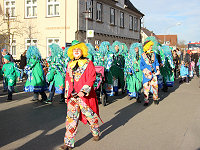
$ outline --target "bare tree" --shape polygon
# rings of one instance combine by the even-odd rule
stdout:
[[[7,10],[6,14],[2,14],[0,17],[3,18],[1,22],[0,21],[0,25],[2,28],[0,30],[0,46],[1,48],[6,46],[8,50],[8,52],[10,52],[10,48],[13,43],[13,40],[14,36],[21,36],[23,34],[22,30],[24,29],[20,28],[19,24],[21,23],[21,22],[17,20],[17,17],[13,18],[15,19],[11,18],[11,15],[10,14]],[[18,24],[16,23],[20,23]]]
[[[187,48],[187,45],[185,40],[180,40],[178,43],[178,47],[179,49],[183,49]]]

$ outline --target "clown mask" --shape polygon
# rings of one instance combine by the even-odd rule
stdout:
[[[73,55],[75,59],[79,59],[82,55],[82,50],[78,48],[74,49],[73,50]]]

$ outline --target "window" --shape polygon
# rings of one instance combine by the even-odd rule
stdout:
[[[138,18],[134,17],[134,30],[137,31],[138,31]]]
[[[55,16],[59,16],[59,6],[60,4],[58,0],[47,0],[47,16],[50,17]]]
[[[130,19],[128,20],[130,21],[129,24],[129,29],[132,30],[133,30],[133,16],[129,16]]]
[[[97,3],[97,7],[96,16],[96,20],[98,21],[102,21],[102,4],[101,3]]]
[[[37,46],[37,39],[25,39],[25,50],[29,50],[27,49],[31,46]]]
[[[100,42],[101,44],[100,40],[95,40],[95,47],[96,45],[100,46]]]
[[[120,12],[120,27],[124,27],[124,13],[122,12]]]
[[[59,45],[59,43],[60,39],[58,38],[47,38],[47,57],[48,57],[50,53],[50,50],[49,46],[54,43]]]
[[[88,18],[93,19],[93,0],[87,0],[86,5],[86,10],[89,14],[88,13]]]
[[[115,9],[111,8],[110,11],[110,24],[115,25]]]
[[[5,19],[6,17],[7,19],[9,14],[9,18],[13,18],[15,17],[15,0],[4,0],[4,9]]]
[[[37,0],[26,0],[25,3],[25,18],[37,17]]]
[[[10,41],[10,46],[11,44],[10,49],[11,55],[14,57],[16,57],[16,39],[12,39],[14,40]]]

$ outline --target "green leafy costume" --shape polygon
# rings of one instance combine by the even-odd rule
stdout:
[[[27,73],[28,77],[24,88],[25,92],[42,92],[46,90],[47,90],[47,85],[45,79],[44,72],[41,63],[41,56],[39,51],[38,48],[34,46],[30,46],[26,54],[27,60],[27,64],[25,68],[25,72]]]
[[[113,77],[110,71],[111,66],[113,62],[114,54],[113,50],[109,42],[107,41],[105,41],[101,43],[99,50],[104,56],[104,60],[105,74],[105,82],[104,87],[107,95],[110,96],[114,96],[113,89]]]
[[[20,72],[18,68],[17,69],[17,65],[12,62],[10,62],[5,64],[4,64],[2,68],[3,73],[4,75],[5,81],[5,85],[8,86],[15,86],[16,84],[17,78],[20,77]]]
[[[127,93],[128,93],[130,97],[137,97],[137,99],[140,95],[140,94],[142,87],[142,71],[140,69],[141,54],[143,53],[142,44],[140,43],[133,43],[130,48],[129,55],[126,57],[125,62],[125,71],[127,87]],[[135,48],[137,48],[138,46],[138,53],[135,52]]]
[[[172,87],[174,84],[174,74],[173,70],[175,67],[173,63],[173,57],[170,49],[169,46],[165,46],[165,45],[160,48],[163,50],[165,59],[164,60],[163,66],[160,68],[161,74],[163,77],[164,84],[168,87]]]
[[[115,50],[115,53],[112,65],[110,69],[111,74],[113,78],[114,88],[114,90],[117,94],[118,92],[118,88],[122,88],[122,90],[124,90],[125,84],[124,77],[124,73],[125,59],[123,55],[122,54],[122,44],[120,42],[116,41],[112,44],[112,49]],[[120,47],[119,48],[118,53],[115,49],[116,46]]]
[[[55,93],[61,94],[64,93],[64,89],[65,73],[65,63],[63,55],[63,50],[56,44],[52,44],[51,46],[50,44],[51,54],[50,59],[48,59],[50,65],[46,77],[47,82],[51,83],[50,84],[49,89],[50,92],[51,90],[54,85],[55,89]]]

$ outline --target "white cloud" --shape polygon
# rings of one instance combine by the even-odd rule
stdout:
[[[181,40],[190,41],[200,41],[200,35],[199,37],[200,31],[200,5],[199,0],[189,0],[191,1],[185,0],[158,0],[160,1],[154,0],[141,0],[143,1],[135,0],[131,0],[131,1],[135,7],[141,11],[145,15],[144,20],[145,28],[146,26],[149,30],[153,30],[156,34],[168,34],[166,33],[174,34],[178,34],[178,38]],[[178,22],[182,22],[180,26],[176,26],[177,21]]]

